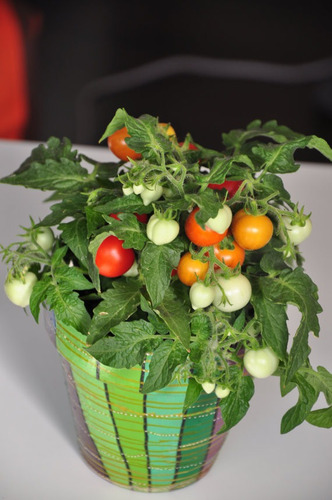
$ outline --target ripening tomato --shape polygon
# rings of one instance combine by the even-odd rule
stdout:
[[[195,207],[192,211],[187,218],[185,222],[185,232],[187,236],[190,241],[198,246],[208,246],[213,245],[221,241],[228,234],[228,230],[222,233],[218,233],[205,226],[204,230],[197,222],[195,216],[199,209],[199,207]]]
[[[226,189],[228,192],[227,198],[230,199],[235,195],[242,183],[242,181],[232,180],[227,180],[220,184],[208,184],[208,188],[219,190]]]
[[[103,240],[96,253],[95,262],[100,274],[103,276],[111,278],[118,277],[122,275],[130,269],[134,262],[135,256],[133,249],[127,249],[123,248],[123,240],[118,239],[116,236],[110,235]]]
[[[209,262],[203,262],[197,259],[193,259],[190,252],[186,252],[181,258],[178,265],[177,270],[178,276],[180,281],[186,285],[190,286],[198,280],[204,280],[209,267]]]
[[[107,139],[109,149],[120,159],[123,161],[128,161],[128,157],[134,160],[141,159],[141,154],[134,151],[126,144],[125,139],[130,137],[127,128],[123,127],[115,132],[111,135]]]
[[[234,238],[239,245],[246,250],[256,250],[265,246],[270,240],[273,234],[273,225],[271,219],[265,215],[257,215],[247,214],[243,208],[237,212],[233,218],[231,226],[231,231]]]
[[[166,134],[171,137],[176,135],[176,133],[173,127],[167,123],[159,123],[158,125],[166,129]]]
[[[232,244],[234,248],[220,248],[220,244],[214,245],[214,253],[217,259],[224,263],[227,266],[231,268],[235,268],[238,264],[242,266],[245,259],[245,250],[236,243],[236,241],[233,241]],[[219,266],[214,266],[217,268]]]

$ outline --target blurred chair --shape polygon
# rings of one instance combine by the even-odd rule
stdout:
[[[140,92],[145,86],[175,77],[180,75],[192,78],[240,81],[292,86],[310,84],[315,84],[332,79],[332,58],[325,59],[312,62],[293,65],[244,60],[230,60],[188,55],[177,55],[157,60],[95,80],[83,87],[78,96],[76,104],[76,143],[95,143],[95,130],[102,131],[98,122],[98,106],[107,98],[111,105],[107,115],[111,118],[118,107],[126,107],[126,102],[119,101],[119,94],[130,91],[135,92],[136,100],[140,100]],[[202,95],[198,95],[196,102],[192,102],[192,107],[196,107]],[[207,92],[202,79],[202,86],[203,92]],[[168,121],[169,117],[162,116],[162,121]],[[229,98],[226,96],[220,96],[220,100]],[[182,99],[187,99],[185,94]]]

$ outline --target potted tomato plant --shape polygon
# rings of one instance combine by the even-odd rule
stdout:
[[[2,179],[2,183],[50,191],[51,212],[39,222],[32,221],[19,241],[1,249],[3,260],[8,266],[8,274],[4,287],[9,300],[24,308],[28,307],[37,323],[42,309],[48,330],[62,358],[82,452],[88,463],[101,475],[115,484],[141,491],[166,491],[186,486],[203,476],[212,465],[228,431],[246,415],[254,392],[256,378],[279,377],[282,396],[297,388],[299,400],[282,418],[281,432],[285,434],[305,421],[327,428],[332,426],[331,408],[312,409],[321,392],[330,405],[332,397],[332,375],[323,367],[313,368],[310,363],[309,331],[318,336],[320,307],[317,287],[304,269],[299,246],[311,233],[311,218],[284,187],[281,175],[298,171],[293,155],[298,148],[313,148],[332,161],[332,151],[324,140],[315,136],[304,136],[272,121],[265,123],[255,120],[242,130],[234,130],[222,136],[223,148],[219,151],[208,149],[195,142],[189,133],[180,143],[172,127],[149,115],[134,118],[123,109],[119,109],[101,137],[120,161],[101,163],[78,152],[68,139],[53,138],[35,148],[16,172]],[[296,305],[300,313],[297,334],[292,339],[287,327],[287,306]]]

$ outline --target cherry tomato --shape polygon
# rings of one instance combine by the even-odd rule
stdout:
[[[185,232],[189,240],[195,244],[199,246],[208,246],[213,245],[221,241],[227,234],[228,230],[223,233],[218,233],[205,226],[205,230],[196,222],[195,215],[199,209],[197,206],[189,215],[185,223]]]
[[[130,269],[134,262],[135,256],[133,249],[123,249],[123,241],[112,235],[105,238],[99,247],[96,254],[95,263],[101,275],[107,277],[114,278],[122,275]]]
[[[273,233],[273,225],[271,220],[265,215],[255,215],[247,214],[243,208],[234,215],[231,227],[231,231],[234,238],[239,245],[246,250],[255,250],[263,247],[271,240]]]
[[[143,223],[147,223],[149,217],[148,214],[142,214],[134,213],[134,214],[139,222]],[[118,216],[121,212],[117,214],[115,213],[109,215],[109,216],[117,220],[121,220]]]
[[[190,143],[188,145],[188,150],[198,150],[198,149],[194,144]],[[182,147],[184,144],[184,142],[179,142],[179,146]]]
[[[236,243],[236,241],[231,242],[235,248],[220,248],[219,244],[214,245],[214,253],[218,260],[222,262],[227,266],[231,268],[235,268],[239,263],[242,267],[245,257],[245,250]],[[219,267],[215,265],[215,269]]]
[[[134,151],[126,144],[125,139],[130,137],[126,127],[123,127],[115,132],[110,136],[109,136],[107,140],[109,149],[120,159],[123,161],[128,161],[128,157],[134,160],[141,159],[141,154]]]
[[[34,286],[37,281],[37,277],[34,273],[27,271],[21,280],[20,278],[7,277],[4,287],[5,292],[10,301],[16,305],[24,308],[29,305],[30,299],[32,292]]]
[[[277,356],[274,352],[270,347],[266,347],[255,350],[248,350],[245,354],[243,360],[244,366],[250,375],[257,378],[265,378],[271,376],[276,370],[279,364],[279,360]]]
[[[189,287],[199,279],[204,280],[209,267],[209,262],[203,262],[197,259],[193,259],[189,251],[181,257],[177,269],[178,276],[180,281]]]
[[[173,127],[167,123],[159,123],[159,126],[166,128],[166,134],[171,137],[176,135],[176,133]]]
[[[227,198],[230,199],[235,195],[242,183],[242,181],[233,180],[229,180],[219,184],[208,184],[209,188],[218,190],[225,189],[229,192]]]

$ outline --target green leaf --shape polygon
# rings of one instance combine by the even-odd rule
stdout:
[[[126,112],[123,108],[118,108],[113,118],[109,124],[108,124],[104,133],[100,139],[99,138],[99,143],[101,142],[118,130],[124,126],[125,124],[126,117],[128,116]]]
[[[318,394],[314,387],[301,375],[298,372],[295,377],[295,381],[298,387],[299,393],[299,397],[296,405],[289,409],[283,417],[281,423],[281,433],[284,434],[290,431],[303,422],[307,418],[312,407],[317,400]]]
[[[163,301],[156,309],[160,316],[167,326],[171,335],[178,339],[185,349],[189,352],[190,337],[191,333],[190,328],[190,315],[184,304],[177,295],[168,290],[165,294]]]
[[[316,371],[311,368],[304,368],[300,370],[302,375],[306,378],[311,385],[319,392],[323,392],[327,402],[327,404],[332,405],[332,374],[322,366],[318,366]]]
[[[52,213],[48,214],[37,226],[54,226],[58,225],[61,221],[67,217],[72,217],[79,213],[83,212],[86,202],[86,197],[79,193],[78,194],[72,195],[68,198],[64,198],[62,201],[51,206],[50,209]]]
[[[219,433],[225,432],[237,424],[246,414],[249,408],[249,402],[254,393],[254,383],[251,377],[242,375],[243,376],[238,377],[238,382],[236,388],[230,392],[226,398],[221,399],[220,404],[221,412],[224,423]]]
[[[38,323],[39,319],[40,307],[41,303],[45,301],[49,289],[52,285],[52,280],[50,276],[44,275],[41,279],[36,282],[32,290],[32,293],[30,299],[30,310],[36,322]]]
[[[123,322],[112,328],[112,333],[116,336],[103,338],[87,349],[89,353],[105,365],[117,368],[132,368],[133,366],[142,364],[147,352],[154,351],[158,345],[162,342],[161,338],[155,335],[155,329],[151,324],[143,320],[137,321]]]
[[[167,325],[165,323],[152,308],[148,301],[147,301],[143,295],[141,295],[140,307],[142,311],[148,313],[148,319],[155,328],[157,332],[161,334],[161,335],[165,335],[169,333],[169,329]]]
[[[282,179],[278,176],[274,174],[267,174],[263,176],[260,184],[255,184],[256,191],[260,198],[266,198],[270,196],[274,193],[277,193],[278,200],[282,200],[288,202],[290,201],[290,195],[284,186]]]
[[[288,269],[281,272],[279,276],[267,277],[259,281],[264,281],[262,288],[264,291],[264,297],[272,302],[280,304],[292,304],[296,306],[301,313],[301,317],[300,324],[295,334],[289,356],[286,370],[287,374],[286,382],[290,381],[295,373],[303,364],[306,360],[310,352],[310,348],[308,344],[308,335],[311,331],[318,337],[320,327],[317,315],[322,311],[321,307],[318,301],[317,287],[308,275],[303,272],[302,268],[299,267],[292,271]]]
[[[188,381],[188,385],[187,389],[183,408],[183,412],[184,412],[197,401],[202,391],[202,387],[194,378],[190,377]]]
[[[87,257],[88,255],[88,246],[87,225],[85,217],[82,216],[67,223],[60,224],[59,229],[62,233],[62,239],[68,246],[73,253],[86,268],[88,267]]]
[[[306,421],[311,424],[322,428],[331,428],[332,426],[332,406],[330,406],[330,407],[322,409],[320,409],[310,412],[308,416],[306,417]]]
[[[149,366],[149,373],[142,389],[143,394],[159,390],[168,385],[171,380],[172,380],[175,368],[186,361],[188,353],[178,341],[167,340],[160,344],[154,352]]]
[[[146,286],[154,308],[161,303],[168,288],[170,283],[172,270],[177,267],[183,248],[181,241],[174,240],[171,244],[157,246],[153,243],[148,241],[142,251],[141,256],[141,270]]]
[[[204,226],[208,219],[216,217],[220,208],[222,208],[222,204],[219,199],[217,193],[211,189],[206,190],[201,193],[187,194],[185,196],[185,200],[192,202],[194,205],[199,207],[199,211],[195,214],[195,218],[199,225],[204,228]]]
[[[200,340],[208,340],[212,334],[213,330],[213,326],[211,321],[211,317],[205,313],[200,310],[192,314],[191,321],[191,330],[192,334],[197,336]]]
[[[57,160],[46,158],[45,163],[33,162],[26,168],[20,171],[15,172],[1,180],[2,183],[14,185],[20,185],[29,188],[44,190],[72,191],[84,189],[85,185],[90,181],[88,171],[73,160],[66,158],[61,158]]]
[[[79,268],[71,267],[64,265],[54,269],[54,276],[58,283],[62,285],[62,290],[65,290],[69,292],[73,290],[89,290],[94,288],[93,284],[88,280],[87,280],[82,271]]]
[[[121,322],[126,321],[131,315],[135,313],[140,302],[140,283],[135,281],[128,281],[122,284],[113,282],[113,288],[109,289],[101,295],[102,299],[100,303],[94,310],[94,314],[91,323],[88,339],[88,343],[92,344],[109,333],[112,328]]]
[[[265,294],[265,284],[269,284],[269,280],[265,278],[261,278],[257,280],[252,280],[253,294],[252,292],[251,302],[254,308],[256,317],[261,324],[261,330],[264,341],[270,346],[280,359],[285,360],[287,355],[288,333],[286,308],[285,304],[281,304],[270,300],[268,294]]]
[[[87,311],[83,302],[81,301],[77,292],[69,291],[67,285],[63,286],[60,284],[51,286],[47,290],[47,296],[46,300],[51,309],[55,312],[55,315],[58,320],[68,325],[72,326],[80,332],[86,334],[88,331],[91,319]]]
[[[120,220],[116,220],[115,218],[105,216],[105,220],[110,224],[110,228],[117,238],[124,240],[123,248],[132,248],[136,250],[142,250],[147,240],[146,231],[146,224],[139,223],[135,215],[126,213],[122,213],[118,215]]]
[[[140,213],[149,213],[153,211],[153,206],[149,207],[144,205],[141,197],[135,194],[133,194],[126,196],[120,196],[115,199],[111,200],[104,204],[99,205],[94,207],[96,211],[108,215],[112,213],[124,213],[122,212],[133,213],[135,212]]]

